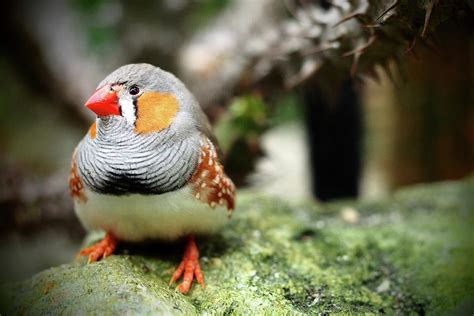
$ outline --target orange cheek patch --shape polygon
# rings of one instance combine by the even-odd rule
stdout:
[[[156,132],[168,127],[172,122],[178,110],[178,101],[174,95],[170,93],[163,94],[156,92],[146,92],[137,99],[137,117],[135,127],[135,131],[138,133],[145,133]]]
[[[90,127],[88,133],[91,139],[94,139],[96,136],[96,122],[94,122]]]

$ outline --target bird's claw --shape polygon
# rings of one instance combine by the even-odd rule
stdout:
[[[170,286],[177,280],[182,276],[184,281],[175,288],[181,293],[186,294],[189,290],[192,284],[193,279],[196,278],[196,280],[201,286],[203,288],[205,287],[204,283],[204,279],[201,270],[199,262],[199,253],[196,245],[193,238],[189,237],[185,252],[183,258],[181,262],[173,274],[170,280],[169,284]]]
[[[117,241],[115,237],[111,234],[107,233],[103,239],[97,243],[89,247],[84,249],[79,252],[78,256],[83,256],[88,255],[88,263],[92,263],[111,255],[114,251],[117,245]]]

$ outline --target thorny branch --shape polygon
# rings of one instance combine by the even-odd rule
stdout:
[[[248,35],[247,39],[237,39],[241,44],[232,51],[220,52],[220,62],[224,67],[215,68],[213,72],[207,72],[208,78],[222,78],[222,72],[226,64],[233,64],[234,79],[225,80],[225,87],[237,87],[257,85],[271,75],[279,74],[282,79],[281,85],[288,88],[300,84],[317,75],[319,69],[335,65],[339,71],[344,70],[356,77],[369,74],[376,64],[385,65],[390,59],[402,60],[406,52],[412,50],[418,38],[432,34],[445,21],[455,18],[452,14],[454,9],[462,15],[474,18],[473,12],[464,0],[342,0],[320,1],[283,0],[281,9],[273,11],[272,23],[268,23],[268,11],[264,10],[265,14],[262,18],[262,24],[266,26]],[[209,89],[203,93],[213,96],[206,101],[212,103],[222,99],[222,93],[215,89]],[[192,88],[193,82],[200,81],[201,76],[199,72],[187,72],[187,78]],[[353,64],[346,64],[343,56],[354,56]],[[196,35],[196,40],[206,39],[208,31]],[[209,51],[214,51],[214,46],[210,43],[200,47]],[[223,25],[216,24],[208,26],[214,32]],[[246,21],[236,16],[234,9],[233,19]],[[275,88],[279,87],[274,80],[270,80]],[[424,19],[425,23],[421,25],[417,22]],[[364,58],[364,63],[359,63],[360,58]],[[235,66],[235,60],[239,60],[239,65]],[[185,45],[184,52],[190,48]],[[434,22],[433,15],[437,16]]]

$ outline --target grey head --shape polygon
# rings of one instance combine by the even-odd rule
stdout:
[[[150,92],[159,93],[163,95],[170,95],[175,98],[178,104],[178,108],[175,117],[170,118],[171,123],[169,127],[180,133],[196,129],[202,132],[208,137],[212,136],[210,125],[207,118],[194,97],[180,80],[172,74],[152,65],[144,63],[138,64],[128,64],[117,69],[110,74],[98,85],[98,89],[105,87],[114,91],[117,96],[119,116],[114,115],[113,120],[126,120],[128,127],[135,127],[137,123],[141,119],[148,120],[160,120],[160,117],[140,117],[140,100]],[[109,115],[98,115],[99,119],[111,120]],[[149,115],[151,112],[145,112],[144,116]]]

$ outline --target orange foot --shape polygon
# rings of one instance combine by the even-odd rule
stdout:
[[[105,237],[99,242],[91,246],[80,251],[78,255],[81,256],[89,255],[88,259],[88,263],[94,262],[106,257],[112,254],[116,247],[118,242],[116,238],[110,233],[106,233]]]
[[[183,281],[177,288],[177,290],[184,294],[188,293],[195,275],[197,281],[204,289],[204,281],[199,262],[199,252],[193,236],[189,236],[183,258],[177,269],[175,271],[170,280],[169,285],[171,285],[178,279],[183,275]]]

